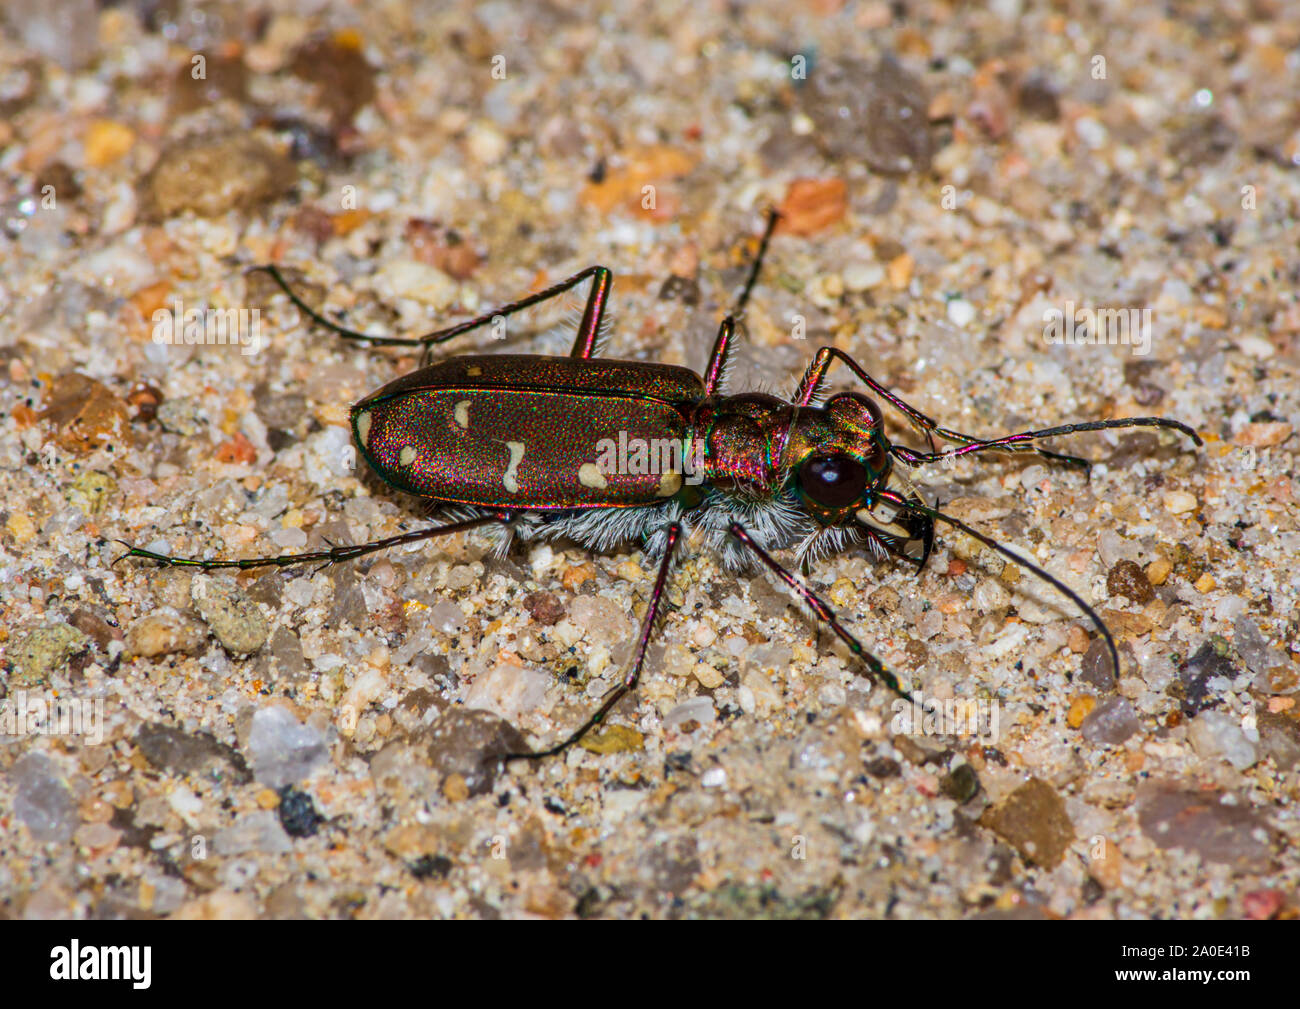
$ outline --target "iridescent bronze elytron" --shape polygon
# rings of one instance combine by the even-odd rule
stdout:
[[[789,401],[762,393],[727,395],[721,390],[738,320],[755,282],[778,217],[772,212],[736,310],[723,320],[703,376],[681,367],[595,356],[613,274],[595,265],[546,290],[455,326],[412,339],[371,336],[341,327],[302,302],[274,267],[262,267],[303,313],[344,338],[378,345],[433,346],[552,298],[590,278],[591,288],[570,356],[488,355],[454,357],[402,376],[351,407],[352,433],[365,460],[388,484],[440,506],[450,522],[369,543],[291,555],[241,559],[182,559],[131,547],[128,556],[208,569],[343,561],[397,545],[482,526],[493,526],[525,539],[565,537],[599,551],[636,541],[660,566],[629,670],[592,716],[574,732],[550,748],[513,756],[536,757],[557,753],[578,740],[636,685],[663,602],[675,547],[694,530],[734,570],[757,558],[861,659],[869,674],[906,698],[895,676],[852,635],[804,581],[778,563],[770,551],[794,546],[803,561],[856,545],[909,559],[922,569],[931,551],[936,520],[957,528],[1048,581],[1075,603],[1101,632],[1118,671],[1114,641],[1098,615],[1068,586],[991,538],[927,505],[908,479],[907,468],[985,450],[1032,451],[1049,460],[1087,467],[1085,460],[1044,450],[1031,443],[1050,436],[1095,430],[1146,426],[1174,428],[1202,444],[1195,431],[1176,421],[1153,417],[1080,423],[983,440],[943,428],[887,390],[845,353],[822,346]],[[927,437],[929,453],[891,443],[877,402],[860,392],[823,395],[829,369],[836,359]],[[935,435],[960,446],[947,452],[935,451]]]

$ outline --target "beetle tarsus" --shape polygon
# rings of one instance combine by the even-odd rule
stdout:
[[[910,700],[910,696],[901,686],[896,677],[878,658],[863,647],[860,641],[843,626],[829,606],[800,579],[780,565],[769,553],[760,546],[740,523],[734,521],[727,527],[731,535],[749,550],[808,605],[817,617],[831,629],[867,667],[872,678],[882,683],[900,697]]]

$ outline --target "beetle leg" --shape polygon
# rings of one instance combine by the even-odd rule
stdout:
[[[599,708],[582,726],[561,742],[543,751],[508,754],[506,760],[527,758],[534,759],[555,755],[580,740],[588,731],[601,722],[613,707],[637,685],[657,617],[662,606],[674,549],[682,533],[681,522],[673,522],[667,528],[667,541],[657,578],[641,629],[632,667],[622,682],[609,692]]]
[[[743,314],[752,290],[755,285],[773,233],[780,216],[773,207],[768,212],[768,220],[749,274],[743,289],[732,312],[722,321],[704,373],[705,394],[710,397],[717,392],[725,375],[737,321]]]
[[[936,422],[904,401],[874,379],[846,353],[832,346],[822,346],[817,352],[796,389],[791,402],[797,406],[809,406],[817,396],[825,382],[831,365],[836,358],[843,362],[866,384],[868,388],[904,414],[915,427],[926,433],[932,451],[935,447],[932,434],[937,428]]]
[[[236,568],[248,569],[266,566],[285,567],[305,563],[331,564],[349,560],[392,547],[442,535],[464,531],[495,522],[505,524],[512,520],[507,513],[495,513],[466,520],[405,533],[368,543],[348,546],[333,546],[327,550],[267,557],[223,560],[219,559],[208,560],[176,557],[158,553],[134,546],[121,540],[116,541],[129,548],[124,557],[138,557],[155,561],[166,566],[196,567],[205,570]]]
[[[705,369],[704,378],[705,396],[712,396],[716,394],[726,371],[731,347],[731,341],[735,333],[735,317],[729,314],[722,322]]]
[[[366,342],[376,346],[422,346],[427,354],[431,347],[562,294],[591,277],[593,282],[571,356],[585,359],[592,356],[612,284],[612,274],[607,268],[598,265],[589,267],[553,286],[514,302],[509,303],[477,317],[418,337],[398,337],[370,335],[349,329],[328,319],[307,304],[293,291],[274,265],[257,266],[248,272],[266,272],[297,308],[315,322],[345,339]]]
[[[570,354],[573,358],[588,359],[594,356],[603,317],[612,283],[612,273],[604,267],[596,267],[589,295]]]
[[[809,606],[818,618],[830,628],[867,667],[873,679],[882,683],[901,697],[911,701],[910,695],[901,688],[895,675],[877,658],[865,649],[859,641],[840,622],[832,610],[802,580],[785,569],[760,546],[740,523],[733,521],[728,528],[729,533],[750,550],[779,578]]]

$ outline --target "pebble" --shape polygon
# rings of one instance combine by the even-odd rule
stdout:
[[[716,714],[713,698],[706,696],[697,696],[675,706],[664,716],[663,723],[665,729],[673,729],[687,722],[693,721],[702,725],[711,723],[715,720]]]
[[[1210,682],[1218,678],[1231,682],[1238,675],[1238,669],[1225,652],[1216,647],[1214,640],[1207,640],[1198,649],[1180,668],[1178,674],[1183,686],[1184,701],[1183,706],[1185,713],[1192,714],[1205,704]]]
[[[1184,491],[1172,491],[1166,493],[1163,498],[1164,508],[1172,514],[1183,514],[1196,510],[1197,502],[1195,496]]]
[[[641,750],[644,746],[644,735],[630,726],[615,724],[605,724],[590,732],[576,744],[583,749],[596,754],[608,754]]]
[[[1206,861],[1229,864],[1237,872],[1268,872],[1273,862],[1269,825],[1257,812],[1246,805],[1221,802],[1223,796],[1202,790],[1182,790],[1170,783],[1150,783],[1140,787],[1137,803],[1139,824],[1144,834],[1162,849],[1179,848],[1197,853]]]
[[[130,127],[123,123],[107,119],[95,119],[89,125],[83,142],[85,161],[88,168],[100,168],[120,159],[130,151],[135,142],[135,133]]]
[[[1076,835],[1061,797],[1049,784],[1037,778],[1032,778],[982,815],[979,822],[1016,848],[1027,861],[1050,869],[1060,864]]]
[[[460,606],[449,600],[441,599],[430,610],[426,619],[427,626],[440,633],[448,635],[455,635],[464,630],[467,625],[465,615]]]
[[[1090,644],[1088,633],[1078,624],[1071,626],[1067,635],[1067,645],[1072,653],[1078,654],[1082,654],[1086,652]]]
[[[191,597],[201,616],[222,645],[230,652],[237,655],[252,654],[261,648],[269,636],[270,627],[258,604],[253,601],[240,589],[222,580],[198,574],[191,583]]]
[[[1203,760],[1210,761],[1224,759],[1239,771],[1245,771],[1258,761],[1257,747],[1246,737],[1239,719],[1217,710],[1207,710],[1202,712],[1188,725],[1188,738],[1193,748]]]
[[[1165,584],[1173,569],[1172,565],[1166,558],[1158,558],[1147,566],[1145,573],[1150,584],[1157,586]]]
[[[1141,725],[1133,706],[1125,697],[1111,696],[1101,700],[1084,720],[1081,727],[1083,737],[1089,742],[1113,745],[1120,745],[1140,730]]]
[[[195,397],[167,398],[157,409],[156,418],[165,431],[188,438],[196,436],[205,428],[207,421],[199,400]]]
[[[244,921],[256,919],[259,915],[256,905],[246,895],[226,889],[214,891],[203,896],[187,902],[175,911],[171,917],[174,920],[239,920]]]
[[[1149,603],[1155,596],[1154,590],[1143,569],[1134,560],[1122,560],[1111,568],[1107,576],[1107,590],[1110,596],[1122,596],[1141,605]]]
[[[294,53],[290,66],[293,74],[314,86],[317,101],[329,111],[334,125],[340,127],[349,124],[360,110],[374,99],[376,92],[376,70],[364,57],[364,38],[354,29],[344,29],[325,37],[309,37]]]
[[[537,710],[542,704],[553,681],[550,675],[529,667],[501,661],[476,676],[465,695],[464,702],[467,707],[491,712],[509,721],[517,720],[522,714]]]
[[[858,293],[878,287],[885,281],[885,274],[884,269],[880,264],[873,262],[869,263],[855,262],[845,267],[842,273],[842,280],[845,288],[850,292]]]
[[[470,796],[477,796],[491,791],[501,770],[501,757],[512,752],[527,752],[529,748],[522,734],[508,722],[490,712],[456,707],[443,712],[427,732],[427,756],[430,767],[440,775],[461,774],[465,780]]]
[[[240,131],[216,135],[203,133],[174,142],[161,153],[155,166],[142,183],[142,205],[148,215],[156,219],[174,217],[189,211],[203,217],[220,217],[235,208],[253,210],[278,198],[293,184],[295,174],[289,160],[269,143],[253,133]]]
[[[1259,448],[1273,447],[1283,443],[1291,436],[1294,427],[1290,424],[1281,422],[1252,422],[1245,425],[1237,433],[1234,439],[1238,444]]]
[[[747,714],[755,713],[760,717],[766,717],[781,704],[781,694],[768,677],[757,670],[751,670],[743,677],[741,691],[741,703]]]
[[[29,516],[21,512],[12,512],[6,522],[6,529],[18,544],[23,544],[33,539],[37,532],[36,525]]]
[[[116,496],[118,487],[116,481],[106,474],[91,471],[80,474],[75,478],[65,495],[71,503],[80,507],[87,516],[93,516],[103,511],[106,504]]]
[[[636,624],[626,609],[614,600],[599,596],[579,596],[573,600],[569,612],[570,621],[585,632],[584,638],[594,643],[610,646],[632,640],[636,632]]]
[[[980,784],[978,774],[970,764],[960,764],[940,780],[940,792],[959,803],[964,803],[975,797],[979,790]]]
[[[1099,637],[1090,643],[1081,662],[1081,679],[1086,683],[1105,691],[1114,689],[1116,678],[1109,649],[1105,640]]]
[[[981,579],[975,587],[972,598],[975,606],[981,613],[987,613],[1007,606],[1011,600],[1010,592],[999,582],[989,579]]]
[[[7,681],[10,687],[30,687],[47,685],[52,677],[63,671],[73,659],[88,652],[92,645],[91,639],[80,630],[66,623],[57,623],[33,629],[15,640],[6,653],[6,660],[9,670]]]
[[[260,810],[240,816],[234,824],[215,833],[212,839],[212,849],[215,854],[226,856],[239,855],[255,852],[274,854],[292,851],[292,844],[275,813],[265,810]]]
[[[133,621],[128,628],[124,639],[125,651],[130,656],[149,658],[176,653],[193,654],[199,651],[205,636],[204,628],[195,621],[180,614],[172,607],[164,607],[156,611]]]
[[[442,793],[448,801],[454,803],[461,802],[469,798],[469,790],[465,777],[458,773],[453,773],[446,776],[443,782]]]
[[[459,286],[448,274],[428,264],[412,259],[390,261],[375,276],[375,290],[387,299],[406,298],[420,302],[436,310],[444,310],[456,301],[459,295]]]
[[[1254,335],[1247,335],[1237,338],[1236,342],[1243,352],[1260,360],[1266,360],[1274,356],[1277,350],[1272,342],[1262,337]]]
[[[873,65],[862,59],[846,59],[836,63],[829,62],[811,68],[806,86],[795,92],[804,112],[816,126],[818,142],[835,161],[847,162],[861,161],[874,171],[890,174],[924,173],[929,170],[934,145],[927,116],[929,97],[922,82],[903,69],[892,57],[886,56]]]
[[[839,222],[846,214],[848,207],[847,187],[844,181],[838,178],[822,179],[801,178],[793,180],[788,187],[780,208],[779,232],[794,235],[811,235],[824,230]]]
[[[91,857],[96,858],[109,854],[116,848],[124,832],[102,822],[93,822],[82,825],[74,834],[74,843]]]
[[[1283,664],[1287,661],[1281,651],[1271,647],[1253,619],[1243,613],[1237,617],[1234,623],[1233,645],[1247,667],[1258,675],[1263,675],[1274,666]]]
[[[1074,698],[1067,713],[1067,723],[1072,728],[1079,728],[1096,705],[1096,698],[1090,695],[1086,695]]]
[[[76,70],[88,63],[96,54],[101,12],[91,0],[65,0],[55,3],[48,0],[8,0],[5,11],[7,26],[26,47],[60,64],[64,70]]]
[[[319,731],[298,721],[291,712],[277,704],[259,709],[253,716],[246,746],[257,780],[272,788],[278,789],[298,784],[330,760],[328,744]]]
[[[190,733],[176,727],[159,723],[144,723],[136,734],[135,743],[140,752],[153,767],[183,775],[205,772],[216,778],[222,773],[214,764],[224,764],[230,768],[232,777],[238,782],[247,781],[250,777],[245,763],[239,752],[205,732]]]
[[[8,771],[8,778],[14,790],[13,811],[19,821],[25,825],[34,839],[40,842],[66,842],[72,837],[79,823],[78,804],[61,771],[53,759],[41,753],[27,753],[18,759]]]
[[[104,384],[76,372],[57,376],[52,385],[39,418],[52,423],[56,429],[55,439],[59,447],[73,454],[84,455],[102,448],[110,447],[119,452],[131,447],[130,411],[125,401],[115,395]]]
[[[964,328],[972,322],[976,315],[976,310],[974,305],[962,298],[955,298],[947,302],[946,313],[950,322],[959,327]]]
[[[705,689],[715,689],[721,686],[725,681],[725,675],[715,667],[705,662],[698,662],[692,668],[691,672]]]
[[[907,253],[903,253],[890,260],[887,269],[887,275],[891,286],[897,290],[903,290],[910,284],[915,265],[914,257]]]
[[[524,605],[534,621],[543,626],[552,626],[566,614],[565,606],[555,594],[550,592],[540,591],[532,593],[525,598]]]
[[[1244,918],[1248,920],[1270,920],[1282,910],[1286,902],[1286,895],[1281,891],[1276,889],[1255,890],[1244,895],[1242,899],[1242,913]]]

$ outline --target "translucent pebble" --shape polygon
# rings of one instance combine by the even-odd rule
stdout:
[[[317,730],[301,723],[283,707],[273,705],[260,710],[254,715],[247,745],[257,779],[274,789],[300,782],[329,759],[328,747],[324,738]]]

